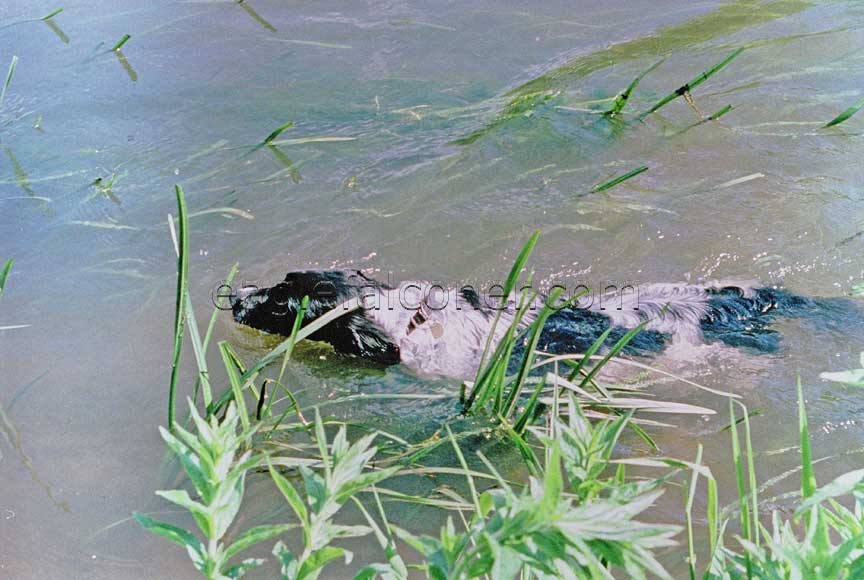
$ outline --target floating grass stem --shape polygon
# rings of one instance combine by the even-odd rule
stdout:
[[[592,189],[590,193],[597,193],[605,191],[620,184],[621,183],[630,179],[648,170],[649,168],[643,165],[629,172],[599,185]]]
[[[280,134],[294,125],[294,121],[288,121],[276,129],[271,133],[264,139],[263,144],[269,144],[273,141],[278,138]]]
[[[665,60],[665,58],[658,61],[639,75],[629,84],[627,88],[616,96],[611,108],[603,114],[608,117],[613,117],[621,113],[633,92],[638,86],[642,79],[662,64]]]
[[[825,124],[823,128],[829,128],[844,122],[854,115],[862,108],[864,108],[864,97],[859,98],[852,106],[845,110],[832,120]]]
[[[62,12],[63,12],[63,8],[60,8],[55,10],[47,15],[41,18],[41,20],[46,21],[47,21],[53,18]]]
[[[18,62],[18,59],[17,55],[12,57],[8,71],[6,79],[3,86],[2,91],[0,91],[0,107],[3,104],[7,90],[11,83],[14,72]]]
[[[124,34],[122,38],[113,46],[111,50],[113,51],[117,51],[121,49],[121,47],[125,45],[131,37],[129,34]]]
[[[735,50],[724,59],[710,68],[706,70],[659,101],[653,106],[638,118],[642,119],[655,112],[673,100],[683,96],[688,93],[724,68],[743,52],[744,46]]]

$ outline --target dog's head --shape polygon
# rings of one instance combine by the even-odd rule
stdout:
[[[364,300],[385,286],[355,270],[305,270],[288,273],[284,281],[271,287],[260,288],[253,286],[238,289],[232,304],[233,318],[240,323],[272,334],[290,335],[300,310],[303,298],[308,296],[309,301],[302,324],[306,325],[350,299]],[[328,342],[339,352],[376,360],[386,364],[399,362],[398,348],[386,334],[358,310],[340,317],[311,335],[310,339]]]
[[[349,270],[306,270],[289,272],[284,281],[270,287],[247,286],[238,290],[232,304],[233,317],[238,322],[269,333],[290,335],[304,297],[308,296],[309,302],[303,321],[307,324],[339,305],[352,298],[360,298],[361,293],[377,286],[377,282],[368,278],[359,271]]]

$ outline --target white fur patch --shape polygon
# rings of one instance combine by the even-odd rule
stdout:
[[[394,290],[378,289],[377,307],[367,308],[366,315],[385,330],[399,346],[403,364],[420,374],[444,376],[465,379],[475,376],[497,313],[492,309],[477,310],[462,297],[457,290],[451,289],[429,299],[424,311],[428,319],[408,333],[410,323],[417,310],[412,307],[421,303],[421,288],[428,288],[425,282],[407,281]],[[741,288],[745,296],[754,294],[750,284],[719,283],[702,285],[672,284],[646,284],[621,294],[608,294],[588,309],[609,317],[614,326],[632,328],[648,320],[646,328],[671,335],[673,348],[678,350],[703,343],[700,322],[708,312],[710,295],[706,289],[733,286]],[[494,349],[510,327],[522,296],[514,293],[510,297],[501,316],[490,348]],[[541,306],[539,302],[530,310],[522,321],[526,324],[533,322]]]

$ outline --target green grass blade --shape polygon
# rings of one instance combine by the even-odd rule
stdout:
[[[12,57],[10,64],[5,82],[3,86],[2,91],[0,91],[0,107],[3,104],[7,90],[11,83],[14,72],[18,62],[18,58],[17,55]]]
[[[653,451],[659,453],[661,450],[659,446],[649,434],[640,426],[633,421],[629,421],[627,424],[628,427],[648,445],[650,446]]]
[[[309,296],[303,296],[298,314],[295,318],[291,333],[288,339],[288,344],[284,353],[280,371],[276,382],[281,386],[286,368],[292,354],[297,341],[297,337],[309,304]],[[267,414],[270,414],[273,398],[267,406]]]
[[[655,112],[673,100],[678,98],[691,91],[699,85],[724,68],[743,52],[744,46],[735,50],[720,62],[698,75],[689,82],[683,85],[659,101],[648,110],[639,117],[643,118]]]
[[[735,479],[738,493],[739,515],[742,530],[742,534],[745,539],[752,542],[751,521],[749,511],[749,505],[747,501],[747,492],[745,482],[743,459],[740,445],[738,429],[734,409],[733,402],[730,398],[729,405],[729,410],[732,426],[731,433],[732,443],[733,463],[735,471]],[[747,571],[747,578],[752,578],[752,563],[750,557],[749,552],[745,552],[745,563]]]
[[[241,6],[248,15],[258,23],[269,31],[274,33],[278,31],[273,25],[260,15],[244,0],[235,0],[236,3]]]
[[[605,116],[612,117],[620,114],[626,105],[632,93],[638,86],[642,79],[662,64],[667,59],[663,58],[651,66],[639,75],[629,84],[627,88],[616,96],[611,108],[604,113]]]
[[[41,20],[46,21],[47,21],[53,18],[59,14],[63,11],[63,7],[55,10],[47,15],[41,18]]]
[[[612,330],[611,326],[601,334],[589,348],[578,362],[574,363],[573,370],[567,380],[571,382],[574,382],[576,378],[590,359],[605,342]],[[608,397],[608,394],[603,394]]]
[[[2,269],[0,269],[0,297],[1,299],[4,290],[7,279],[13,263],[13,259],[9,258],[11,259],[7,259]]]
[[[854,115],[862,108],[864,108],[864,97],[859,98],[852,106],[845,110],[832,120],[825,124],[823,128],[828,128],[844,122]],[[0,99],[0,103],[2,103],[2,99]]]
[[[522,436],[527,428],[534,414],[539,397],[545,386],[546,380],[545,375],[538,383],[524,407],[524,410],[516,420],[514,424],[513,430],[517,435]],[[515,387],[510,393],[518,393]]]
[[[195,387],[195,394],[192,401],[196,399],[198,386],[202,388],[205,407],[212,403],[212,392],[209,377],[209,372],[206,357],[206,349],[202,343],[198,326],[191,299],[191,295],[188,289],[184,294],[184,300],[185,324],[188,329],[198,370],[198,376]],[[169,214],[169,225],[175,245],[175,252],[179,255],[180,250],[174,228],[174,223],[173,219]]]
[[[710,122],[715,121],[734,109],[733,105],[727,105],[713,114],[698,121],[673,134],[673,136],[682,134],[692,129]]]
[[[221,310],[215,306],[210,318],[202,345],[204,352],[207,352],[209,344],[216,321]],[[237,272],[238,271],[239,263],[235,263],[229,272],[224,283],[225,285],[230,287]]]
[[[470,411],[478,395],[485,384],[484,377],[489,376],[494,367],[491,362],[487,365],[493,341],[502,312],[501,306],[509,299],[509,295],[514,289],[520,273],[525,266],[540,236],[540,230],[535,230],[520,252],[510,271],[504,287],[503,297],[485,344],[483,353],[478,368],[478,372],[472,389],[463,405],[466,412]],[[498,365],[502,364],[506,366],[507,361],[495,360],[494,355],[492,359]],[[502,339],[499,348],[495,349],[494,354],[498,355],[504,342]]]
[[[278,138],[280,134],[294,125],[294,121],[288,121],[276,129],[267,136],[263,142],[263,144],[268,144]]]
[[[510,271],[504,288],[505,300],[509,297],[509,295],[515,288],[519,275],[527,262],[536,245],[540,235],[540,230],[535,230],[520,252]]]
[[[605,191],[646,171],[650,168],[643,165],[629,172],[599,185],[592,189],[589,193],[596,193]]]
[[[702,122],[708,122],[717,120],[735,108],[731,105],[727,105],[713,114]]]
[[[121,49],[121,47],[125,45],[131,37],[129,34],[124,34],[118,42],[112,47],[111,51],[117,51]]]
[[[186,296],[188,292],[188,221],[184,194],[181,186],[175,184],[175,191],[178,207],[178,270],[175,308],[174,341],[171,376],[169,386],[168,415],[168,422],[169,430],[173,431],[175,426],[176,388],[179,371],[179,366],[184,332]]]
[[[580,387],[584,389],[585,387],[609,361],[613,357],[619,353],[630,341],[637,334],[647,325],[649,321],[644,321],[623,335],[603,358],[594,365],[589,373],[582,380]]]
[[[693,469],[689,484],[685,510],[685,515],[688,545],[688,567],[691,580],[696,580],[696,558],[694,546],[693,528],[692,513],[694,500],[696,493],[699,472]],[[702,460],[703,448],[701,444],[698,444],[697,453],[694,463],[699,466]]]
[[[238,368],[236,354],[227,342],[223,341],[217,344],[228,376],[232,394],[237,407],[238,412],[244,430],[248,430],[251,424],[242,390],[246,383],[241,378],[242,369]]]
[[[755,471],[755,458],[753,448],[750,428],[749,417],[746,406],[736,401],[744,410],[743,420],[744,426],[744,438],[747,457],[748,482],[751,505],[752,516],[753,542],[758,547],[760,543],[759,525],[758,518],[759,513],[758,508],[758,489]]]
[[[524,354],[519,371],[504,406],[504,417],[509,419],[515,411],[518,400],[535,358],[535,351],[546,321],[556,310],[548,306],[549,302],[556,303],[562,292],[561,287],[552,292],[542,310],[531,326],[531,333]],[[533,414],[534,408],[542,390],[545,379],[538,384],[527,403],[515,429],[517,433],[521,434],[527,425],[527,421]]]
[[[814,495],[818,489],[813,464],[808,423],[801,379],[799,375],[797,382],[797,386],[801,464],[801,494],[802,500],[806,500]],[[821,507],[815,506],[811,511],[807,512],[805,517],[809,528],[811,516],[818,517],[813,542],[814,547],[820,553],[829,553],[831,549],[831,543],[825,517],[819,517],[818,511]]]
[[[799,423],[798,421],[801,461],[801,493],[802,499],[806,499],[813,495],[816,491],[817,487],[813,465],[810,445],[809,430],[803,394],[803,387],[799,376],[797,383]]]
[[[471,495],[471,499],[476,512],[479,517],[483,516],[482,510],[479,501],[479,494],[477,490],[475,482],[461,449],[449,425],[445,425],[449,440],[450,440],[466,478],[468,483]]]
[[[709,538],[710,550],[710,554],[708,561],[712,561],[720,539],[719,536],[720,531],[718,526],[720,519],[720,512],[717,485],[716,479],[708,478],[707,503],[706,508],[707,514]]]

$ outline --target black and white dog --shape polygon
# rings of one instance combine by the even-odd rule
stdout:
[[[311,335],[310,339],[330,343],[337,353],[351,355],[386,365],[403,364],[420,374],[470,379],[476,372],[499,308],[501,316],[492,345],[500,340],[511,324],[523,295],[514,292],[506,301],[481,296],[469,285],[454,290],[418,282],[404,282],[394,289],[355,270],[306,270],[290,272],[282,283],[266,288],[241,288],[231,303],[235,321],[269,333],[290,335],[304,295],[310,299],[303,323],[307,323],[352,299],[360,301],[361,307],[336,319]],[[667,344],[696,344],[714,342],[766,352],[777,350],[780,336],[768,326],[777,315],[798,316],[819,307],[816,301],[773,288],[724,285],[651,284],[638,286],[631,291],[582,307],[573,303],[552,313],[545,325],[537,348],[556,354],[584,353],[605,330],[612,328],[607,341],[610,346],[630,329],[646,321],[646,327],[629,342],[624,353],[646,355],[663,351]],[[530,310],[522,322],[530,324],[539,310]]]

